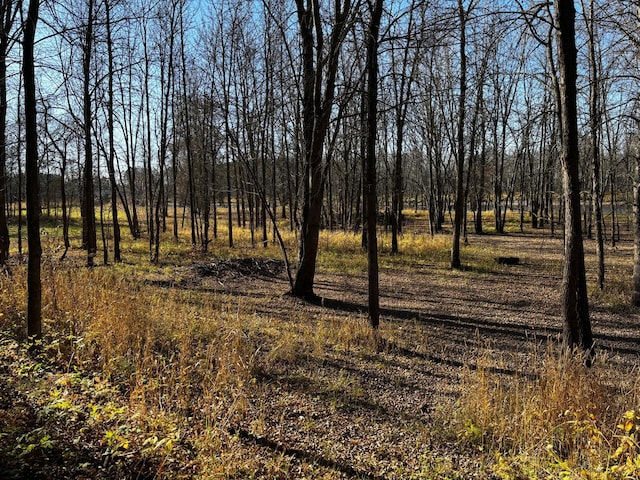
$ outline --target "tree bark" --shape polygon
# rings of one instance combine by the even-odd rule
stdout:
[[[598,60],[596,56],[596,29],[594,0],[589,1],[588,14],[583,2],[583,8],[588,36],[588,56],[590,79],[590,86],[589,97],[591,150],[592,160],[591,164],[592,188],[592,203],[596,234],[596,255],[598,266],[598,286],[601,291],[604,287],[605,272],[603,224],[601,175],[600,144],[601,115],[600,108]]]
[[[94,0],[89,0],[88,5],[89,6],[83,55],[83,113],[85,152],[84,178],[83,189],[85,221],[83,223],[85,226],[85,234],[87,253],[87,266],[94,266],[94,258],[97,252],[97,241],[95,211],[93,176],[93,147],[91,135],[92,127],[91,95],[90,86],[91,64],[91,58],[93,46],[93,14]]]
[[[465,198],[464,191],[465,140],[464,129],[465,124],[466,84],[466,25],[467,13],[464,8],[463,1],[458,0],[458,10],[460,26],[460,82],[459,107],[457,125],[457,156],[456,189],[455,210],[452,247],[451,252],[451,268],[456,269],[461,268],[460,249],[460,242],[464,212],[464,202]]]
[[[24,26],[23,55],[25,123],[26,165],[26,186],[28,242],[28,276],[27,280],[28,294],[27,317],[27,335],[31,337],[40,338],[42,334],[41,266],[41,259],[42,253],[40,237],[40,197],[39,184],[36,94],[34,60],[34,42],[39,10],[39,0],[30,0],[27,18]]]
[[[369,320],[372,328],[377,329],[379,325],[380,310],[379,301],[379,277],[376,220],[377,212],[377,193],[376,154],[377,121],[378,83],[378,50],[380,23],[383,9],[383,0],[376,0],[371,13],[371,18],[366,40],[367,60],[367,107],[366,150],[366,197],[368,217],[367,222],[367,232],[368,242],[367,247],[368,269],[368,300]]]
[[[10,242],[6,212],[6,193],[7,189],[6,174],[6,125],[7,103],[7,85],[6,81],[7,63],[6,59],[10,49],[10,31],[14,21],[16,8],[14,10],[12,1],[8,1],[0,3],[0,19],[2,22],[2,29],[0,32],[0,266],[4,265],[8,259],[9,255]]]
[[[411,46],[413,39],[413,33],[415,2],[412,2],[409,12],[407,31],[406,45],[403,51],[403,56],[399,74],[399,85],[395,86],[396,93],[394,110],[395,112],[396,146],[395,159],[393,173],[391,218],[392,236],[391,254],[399,253],[398,235],[402,233],[403,224],[404,194],[403,154],[405,125],[407,117],[410,97],[418,61],[420,57],[418,52],[414,52],[413,58],[410,58]]]
[[[185,4],[181,1],[179,13],[180,43],[181,48],[180,52],[182,69],[182,97],[184,111],[185,133],[185,145],[187,161],[188,177],[189,202],[191,229],[191,242],[194,247],[197,241],[195,228],[196,228],[195,184],[193,164],[193,156],[191,140],[191,131],[189,105],[189,100],[187,88],[187,82],[186,43],[186,33],[184,23],[184,14]]]
[[[580,212],[579,150],[578,146],[577,101],[576,81],[577,77],[577,53],[575,41],[575,8],[572,0],[555,0],[555,11],[557,27],[558,62],[561,110],[560,120],[562,125],[562,147],[561,160],[562,164],[565,210],[565,254],[562,287],[562,309],[564,324],[564,340],[567,347],[571,349],[578,348],[589,354],[586,360],[590,360],[593,344],[588,302]]]
[[[640,151],[637,150],[635,156],[635,175],[633,187],[634,201],[633,205],[634,229],[634,264],[632,281],[633,285],[632,302],[633,306],[640,306]],[[614,243],[616,238],[616,224],[612,221],[612,238]],[[638,7],[636,14],[640,25],[640,7]],[[613,182],[614,178],[612,174],[611,183],[613,192]]]
[[[108,59],[108,123],[109,145],[109,151],[107,159],[107,167],[110,187],[113,234],[114,262],[121,262],[120,241],[120,228],[118,218],[117,198],[118,194],[115,173],[114,116],[114,86],[113,82],[114,70],[113,45],[111,26],[111,0],[105,0],[105,7]]]
[[[300,241],[299,262],[292,294],[296,296],[314,301],[319,299],[313,292],[324,191],[323,146],[332,112],[339,54],[351,5],[350,0],[345,0],[343,5],[340,0],[335,1],[335,22],[331,34],[327,57],[323,57],[323,44],[322,23],[319,3],[311,1],[296,0],[297,12],[302,44],[303,120],[304,158],[304,192]],[[313,59],[316,51],[318,57]],[[326,68],[326,78],[324,74]]]
[[[640,152],[636,152],[635,157],[635,175],[633,188],[634,200],[633,206],[634,230],[634,264],[632,282],[633,286],[632,299],[632,304],[637,307],[640,307]],[[612,238],[615,239],[615,223],[612,228]]]

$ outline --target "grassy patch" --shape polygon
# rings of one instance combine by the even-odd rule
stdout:
[[[467,370],[464,376],[462,394],[453,429],[457,438],[495,458],[494,472],[502,478],[634,478],[640,475],[640,451],[635,439],[640,430],[638,408],[640,379],[634,371],[622,372],[613,368],[606,358],[600,358],[591,369],[586,369],[577,358],[556,347],[551,346],[544,352],[532,352],[529,366],[522,369],[532,374],[507,376],[502,373],[495,373],[495,366],[501,363],[491,350],[487,350],[478,358],[476,370]]]

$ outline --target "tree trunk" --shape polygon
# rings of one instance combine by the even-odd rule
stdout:
[[[182,83],[182,97],[184,111],[185,133],[185,145],[187,161],[188,177],[189,202],[191,229],[191,239],[192,245],[196,245],[196,229],[195,183],[193,167],[193,155],[191,141],[191,136],[189,112],[189,100],[187,88],[187,82],[186,43],[186,34],[184,24],[184,5],[181,1],[179,13],[179,22],[181,45]]]
[[[20,112],[21,100],[20,90],[19,88],[17,98],[17,105],[18,109],[17,116],[17,139],[16,154],[18,169],[18,219],[17,234],[18,252],[21,256],[23,252],[23,236],[22,232],[23,226],[23,207],[22,209],[24,175],[20,160],[22,156],[22,116]],[[22,70],[19,84],[23,86],[23,81],[24,73]]]
[[[23,54],[23,61],[25,104],[25,127],[27,196],[28,260],[28,276],[27,280],[28,294],[27,317],[27,335],[31,337],[40,338],[42,334],[41,264],[42,252],[40,238],[40,197],[39,186],[37,116],[36,93],[33,49],[39,9],[39,0],[30,0],[27,18],[24,27]]]
[[[153,253],[153,247],[155,243],[155,231],[153,223],[154,188],[152,158],[151,107],[151,91],[150,87],[151,71],[151,62],[149,44],[149,37],[146,20],[143,20],[142,29],[143,54],[144,60],[143,83],[143,89],[144,115],[145,113],[143,140],[143,156],[145,184],[145,207],[148,237],[149,257],[151,262],[155,261]]]
[[[158,262],[160,253],[161,220],[164,226],[165,218],[164,212],[161,219],[161,209],[164,209],[165,197],[165,177],[167,158],[169,147],[168,131],[169,125],[169,114],[174,91],[173,83],[174,77],[174,48],[176,24],[175,9],[167,11],[164,20],[169,25],[168,40],[168,54],[165,59],[164,52],[161,58],[160,73],[160,77],[162,82],[161,93],[161,99],[162,103],[160,115],[160,126],[161,130],[159,150],[159,165],[158,192],[156,199],[154,213],[155,233],[154,237],[155,241],[154,250],[152,256],[154,262]],[[177,231],[173,232],[177,237]]]
[[[558,53],[558,68],[560,75],[560,119],[562,126],[562,148],[561,159],[562,163],[565,211],[565,253],[562,288],[562,307],[564,323],[564,340],[567,347],[571,349],[578,348],[588,353],[587,361],[590,361],[593,345],[588,303],[580,211],[579,150],[578,139],[576,78],[577,80],[577,53],[575,41],[575,8],[572,0],[555,0],[555,12],[558,29],[557,33]]]
[[[407,29],[407,42],[402,54],[402,62],[400,67],[399,84],[395,88],[396,92],[395,105],[396,149],[393,173],[391,218],[392,236],[392,246],[391,253],[398,253],[398,235],[402,233],[403,224],[404,194],[403,153],[405,128],[412,85],[417,67],[417,63],[420,58],[417,52],[410,59],[410,46],[413,41],[413,33],[415,2],[413,2],[410,8]]]
[[[596,230],[596,254],[598,265],[598,285],[601,291],[604,287],[605,272],[604,251],[604,245],[602,203],[601,171],[600,152],[600,108],[598,67],[597,62],[595,40],[596,42],[594,0],[590,0],[589,7],[589,17],[587,21],[590,77],[590,124],[592,159],[592,197],[593,213]]]
[[[7,104],[7,85],[6,81],[7,63],[6,59],[10,49],[9,44],[10,40],[9,36],[11,27],[14,19],[14,10],[12,1],[8,1],[0,3],[0,19],[2,22],[2,30],[0,33],[0,266],[5,264],[9,256],[10,241],[6,213],[7,204],[6,199],[7,184],[6,177],[6,126]]]
[[[90,86],[91,64],[91,58],[93,46],[93,14],[94,0],[89,0],[89,7],[85,38],[83,57],[83,113],[85,152],[84,176],[83,189],[85,222],[84,220],[87,255],[87,266],[94,266],[94,258],[97,252],[97,241],[95,211],[93,176],[93,147],[91,135],[92,129],[91,92]]]
[[[457,125],[457,159],[455,213],[453,229],[453,239],[451,253],[451,268],[456,269],[461,268],[460,249],[460,242],[464,211],[464,202],[465,198],[464,191],[465,139],[464,133],[465,119],[466,87],[466,25],[467,13],[464,8],[463,1],[458,0],[458,10],[460,26],[460,78],[459,107]]]
[[[310,1],[305,7],[304,0],[296,0],[298,19],[302,43],[303,121],[304,157],[305,161],[304,174],[304,193],[298,269],[292,291],[293,295],[315,301],[319,298],[313,292],[324,191],[323,147],[332,111],[340,48],[346,28],[346,19],[349,14],[351,5],[350,0],[344,2],[336,1],[335,22],[331,35],[327,57],[323,57],[323,47],[322,22],[319,3]],[[318,52],[318,58],[314,59],[314,52]],[[324,95],[322,90],[324,83]],[[326,68],[326,79],[324,74]]]
[[[113,231],[114,262],[121,262],[120,241],[120,228],[118,220],[117,194],[117,184],[115,176],[114,114],[114,86],[113,81],[114,71],[113,44],[111,32],[111,0],[105,0],[106,27],[108,58],[108,116],[107,123],[109,139],[109,151],[107,159],[107,167],[110,186],[111,204],[111,208]]]
[[[366,41],[367,59],[367,96],[366,161],[366,197],[368,217],[367,222],[368,246],[367,250],[368,266],[368,302],[369,320],[372,328],[377,329],[379,325],[380,310],[379,303],[379,276],[376,222],[377,210],[377,201],[376,148],[377,124],[378,80],[378,41],[383,5],[383,0],[376,0],[373,9]]]

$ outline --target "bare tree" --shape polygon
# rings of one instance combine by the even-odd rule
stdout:
[[[404,200],[404,187],[403,161],[406,125],[412,87],[416,78],[415,74],[420,56],[417,50],[420,42],[414,30],[416,4],[413,0],[409,7],[407,28],[404,48],[401,49],[402,58],[400,62],[393,61],[392,69],[400,71],[393,71],[394,103],[396,146],[393,170],[391,215],[392,241],[391,253],[398,253],[398,236],[402,231]]]
[[[581,207],[580,200],[579,157],[577,111],[577,53],[575,39],[575,7],[572,0],[555,0],[554,5],[557,30],[556,35],[558,47],[558,62],[560,97],[559,111],[562,127],[562,148],[561,159],[563,174],[565,217],[565,254],[562,287],[562,310],[564,322],[564,338],[566,346],[571,349],[578,348],[588,353],[588,362],[592,356],[593,342],[589,313],[580,212]]]
[[[304,189],[302,219],[300,238],[299,262],[292,294],[310,300],[318,300],[313,290],[325,183],[323,159],[323,147],[334,103],[335,84],[341,45],[348,26],[351,9],[351,0],[336,0],[333,13],[335,17],[326,52],[324,42],[324,30],[319,3],[312,0],[296,0],[297,13],[302,45],[303,120],[304,168]]]
[[[634,221],[634,264],[632,281],[633,285],[632,302],[633,306],[640,306],[640,151],[635,151],[635,175],[633,189],[634,201],[633,205]],[[636,10],[638,25],[640,25],[640,5]],[[636,48],[640,51],[640,43],[636,43]],[[640,125],[640,119],[637,119],[637,124]],[[613,235],[616,235],[614,230]]]
[[[473,7],[473,0],[466,9],[463,0],[458,0],[458,14],[460,33],[460,42],[459,46],[460,56],[460,76],[458,112],[457,125],[456,164],[456,184],[455,213],[453,231],[453,238],[451,252],[451,268],[458,269],[461,267],[460,251],[460,241],[462,230],[465,197],[464,192],[465,139],[466,97],[467,82],[466,77],[466,30],[469,14]]]
[[[39,11],[39,0],[30,0],[26,20],[24,26],[23,49],[23,59],[25,123],[27,211],[28,245],[28,279],[27,332],[28,336],[38,338],[42,336],[41,261],[42,251],[40,237],[40,200],[38,156],[37,110],[34,61],[34,43]]]
[[[91,267],[94,263],[94,258],[97,252],[97,244],[94,193],[93,161],[92,118],[91,65],[94,37],[94,0],[88,0],[87,22],[85,27],[83,49],[83,113],[84,145],[85,149],[84,164],[83,198],[84,228],[85,246],[87,250],[87,266]]]
[[[603,225],[601,174],[601,157],[600,153],[601,143],[601,107],[598,60],[596,43],[597,38],[594,0],[589,0],[588,9],[583,0],[581,0],[582,9],[587,32],[588,61],[589,65],[589,119],[590,141],[593,215],[596,229],[596,253],[598,264],[598,285],[601,290],[604,288],[605,270]]]
[[[115,149],[114,134],[115,130],[114,111],[114,52],[112,32],[112,22],[111,18],[112,4],[112,0],[105,0],[105,12],[106,34],[108,61],[108,86],[107,109],[108,113],[107,124],[109,140],[109,149],[107,159],[107,167],[109,179],[111,198],[111,208],[113,231],[114,262],[121,262],[120,241],[120,228],[118,218],[117,193],[117,184],[115,174]]]
[[[166,161],[169,148],[169,124],[172,105],[171,104],[174,93],[174,68],[175,40],[177,28],[177,13],[180,7],[178,6],[179,0],[170,0],[163,5],[161,14],[163,22],[162,28],[164,34],[160,38],[158,47],[161,51],[160,58],[161,102],[160,111],[160,140],[158,156],[159,160],[159,173],[157,183],[157,192],[154,210],[155,245],[152,257],[154,261],[158,262],[160,251],[161,221],[165,192],[164,186],[165,182]],[[176,206],[174,200],[174,211]],[[169,44],[164,45],[165,41]]]
[[[187,77],[186,36],[185,15],[185,2],[181,1],[179,7],[179,18],[178,22],[180,35],[180,56],[182,69],[181,88],[181,92],[183,100],[185,135],[185,143],[187,162],[190,213],[191,225],[191,239],[192,245],[196,245],[196,229],[195,184],[193,162],[193,154],[191,134],[191,121],[189,117],[188,106],[189,105],[187,87],[188,86]]]
[[[6,159],[7,155],[6,146],[7,89],[7,57],[13,45],[14,40],[11,36],[17,13],[21,6],[21,2],[14,2],[10,0],[0,2],[0,117],[0,266],[4,265],[9,256],[10,241],[6,213],[6,193],[7,189],[6,172]]]
[[[121,186],[127,184],[128,188],[118,189],[120,199],[123,206],[131,234],[134,239],[141,238],[141,230],[138,209],[139,194],[137,180],[137,167],[138,145],[140,130],[142,103],[135,103],[135,99],[141,98],[140,91],[136,89],[136,71],[135,67],[139,62],[137,52],[139,36],[130,28],[127,33],[127,42],[125,46],[125,62],[117,78],[118,96],[123,111],[116,117],[116,121],[120,126],[120,131],[123,139],[125,164],[126,170],[123,174],[119,165],[117,167]]]
[[[366,126],[366,167],[365,188],[367,208],[367,247],[368,269],[368,299],[369,321],[374,329],[378,329],[380,312],[379,301],[379,278],[376,221],[378,209],[377,204],[377,197],[376,150],[378,103],[378,50],[380,26],[383,8],[383,0],[377,0],[369,5],[371,17],[365,40],[366,46],[367,93],[366,110],[367,119]]]

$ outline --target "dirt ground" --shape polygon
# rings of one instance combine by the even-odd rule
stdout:
[[[408,275],[407,268],[383,269],[380,276],[382,334],[390,337],[381,352],[344,348],[325,351],[320,355],[298,351],[293,359],[269,364],[256,379],[257,386],[244,415],[231,427],[247,445],[254,445],[267,461],[273,461],[274,452],[295,462],[311,462],[343,478],[421,478],[421,472],[442,472],[442,478],[486,478],[490,475],[477,450],[461,451],[445,433],[446,423],[459,396],[464,372],[474,368],[482,352],[491,352],[496,373],[527,376],[532,362],[549,343],[558,341],[562,332],[560,309],[562,240],[546,237],[514,234],[506,236],[471,236],[471,245],[501,255],[518,256],[518,265],[493,265],[489,268],[451,271],[441,265],[418,262]],[[366,274],[350,275],[318,272],[315,292],[323,298],[323,305],[312,305],[282,294],[289,288],[284,272],[267,272],[263,275],[228,275],[201,279],[215,291],[251,300],[257,305],[255,314],[265,319],[279,318],[294,329],[318,327],[329,316],[348,322],[366,322]],[[608,295],[594,293],[590,301],[592,324],[599,354],[605,354],[616,368],[632,369],[640,360],[640,315],[623,305],[629,298],[623,290],[631,275],[632,245],[628,242],[607,248]],[[586,242],[590,293],[595,290],[594,244]]]

